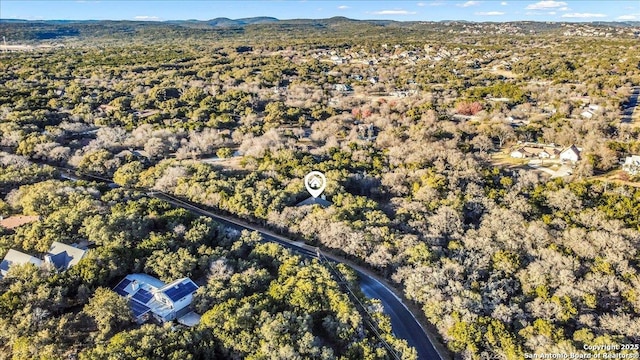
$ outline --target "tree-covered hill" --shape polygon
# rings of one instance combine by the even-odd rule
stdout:
[[[303,19],[281,20],[270,17],[255,17],[239,19],[218,18],[209,20],[130,21],[90,20],[60,20],[30,21],[14,19],[0,19],[0,33],[11,41],[30,41],[84,39],[97,38],[116,38],[129,39],[137,37],[156,40],[171,38],[214,38],[241,37],[246,32],[252,35],[261,34],[266,39],[275,36],[289,38],[309,38],[320,35],[346,36],[355,32],[361,36],[374,37],[381,35],[379,30],[384,29],[385,36],[398,35],[403,32],[407,35],[424,35],[463,30],[470,27],[489,25],[499,23],[477,23],[462,21],[444,21],[436,22],[422,21],[404,22],[384,20],[356,20],[343,17],[336,17],[325,19]],[[563,23],[521,21],[521,22],[500,23],[518,30],[517,34],[523,35],[532,34],[559,34],[563,29]],[[639,27],[638,22],[595,22],[588,25],[598,28]]]

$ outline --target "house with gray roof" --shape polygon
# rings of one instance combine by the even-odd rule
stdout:
[[[298,207],[317,204],[324,208],[326,208],[332,205],[332,202],[328,201],[324,195],[319,196],[321,197],[310,197],[302,201],[295,205]]]
[[[87,249],[82,247],[69,245],[54,241],[49,250],[44,256],[44,260],[22,252],[12,249],[9,250],[0,264],[0,278],[5,276],[11,266],[22,264],[31,263],[38,267],[47,265],[52,267],[58,271],[64,271],[77,264],[87,253]]]
[[[0,278],[5,277],[11,267],[15,265],[22,265],[30,263],[38,267],[42,266],[42,260],[28,254],[26,254],[16,250],[10,249],[5,256],[0,264]]]
[[[75,265],[87,254],[87,250],[62,243],[54,241],[44,259],[45,263],[51,264],[55,268],[58,270],[66,270]]]
[[[138,323],[143,323],[152,318],[160,322],[166,322],[174,320],[189,326],[195,326],[199,321],[199,316],[191,311],[190,307],[194,294],[199,287],[190,279],[186,278],[178,279],[168,284],[164,284],[162,281],[147,274],[129,274],[114,287],[114,291],[120,295],[128,299],[133,315]]]

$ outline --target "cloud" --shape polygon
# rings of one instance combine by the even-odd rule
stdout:
[[[559,10],[562,11],[568,11],[572,9],[570,8],[565,6],[565,7],[560,8]]]
[[[537,10],[546,9],[559,8],[567,5],[567,2],[548,0],[544,0],[546,1],[540,1],[534,4],[531,4],[526,7],[527,10]]]
[[[417,6],[422,7],[426,6],[427,4],[423,2],[420,2],[416,4]]]
[[[372,12],[372,14],[379,15],[409,15],[416,14],[416,12],[412,12],[405,10],[382,10],[380,11]]]
[[[137,20],[141,20],[152,21],[159,20],[159,17],[155,16],[148,16],[144,15],[146,16],[136,16],[133,18]]]
[[[505,6],[509,5],[508,4],[508,3],[504,1],[500,3],[500,5]]]
[[[491,11],[489,12],[476,12],[473,14],[480,16],[498,16],[506,14],[504,12],[496,11]]]
[[[561,17],[566,18],[598,18],[607,17],[607,15],[606,14],[596,13],[566,13],[561,16]]]
[[[462,7],[467,7],[474,6],[479,4],[479,1],[468,1],[466,2],[461,4],[457,4],[457,6]]]
[[[343,10],[348,9],[351,7],[344,5],[340,5],[342,6],[338,6],[338,9]]]
[[[558,13],[554,11],[552,11],[547,13],[550,15],[555,15]]]
[[[629,14],[627,15],[622,15],[617,18],[617,20],[635,20],[639,17],[635,14]]]

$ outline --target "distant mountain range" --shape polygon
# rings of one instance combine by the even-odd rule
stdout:
[[[365,31],[379,27],[386,27],[385,32],[401,32],[408,29],[419,31],[429,30],[433,31],[452,30],[449,26],[457,24],[460,28],[479,23],[461,20],[434,21],[419,21],[405,22],[389,20],[356,20],[343,17],[335,17],[324,19],[298,19],[282,20],[272,17],[253,17],[240,19],[218,18],[207,20],[134,21],[92,20],[38,20],[0,19],[0,36],[6,36],[9,41],[29,41],[50,40],[67,38],[126,37],[144,36],[154,38],[169,36],[234,36],[250,31],[254,36],[260,32],[270,32],[294,34],[298,36],[310,36],[314,30],[321,30],[326,35],[327,31],[334,32]],[[545,32],[560,29],[562,22],[542,22],[520,21],[508,23],[524,29]],[[640,27],[639,21],[616,22],[601,22],[582,23],[597,26],[622,27]]]
[[[266,17],[262,16],[236,19],[221,17],[208,20],[198,20],[194,19],[182,20],[151,21],[145,20],[35,20],[13,19],[4,19],[0,18],[0,23],[30,23],[53,24],[71,24],[94,23],[106,22],[113,23],[141,23],[173,24],[191,26],[189,25],[216,27],[242,27],[248,25],[272,23],[287,23],[291,24],[300,23],[322,23],[327,24],[344,22],[361,23],[370,23],[384,25],[394,23],[408,23],[423,22],[446,23],[479,23],[472,21],[464,20],[416,21],[405,22],[392,20],[357,20],[339,16],[321,19],[293,19],[283,20],[273,17]],[[617,26],[640,26],[640,21],[623,21],[615,22],[596,21],[592,22],[585,22],[596,25]],[[537,23],[534,21],[512,21],[511,23]]]
[[[182,25],[187,26],[191,25],[192,26],[200,27],[204,26],[213,27],[240,27],[253,24],[260,24],[277,22],[281,21],[279,19],[272,17],[256,17],[237,19],[231,19],[223,17],[207,20],[176,20],[166,21],[166,23]]]

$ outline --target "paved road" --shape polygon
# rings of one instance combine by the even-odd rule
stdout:
[[[396,295],[386,286],[371,275],[366,273],[360,268],[343,259],[339,259],[329,254],[324,254],[330,261],[342,262],[352,267],[358,274],[360,278],[360,285],[363,292],[367,297],[380,299],[384,308],[384,312],[391,318],[393,332],[398,338],[405,339],[409,345],[416,349],[420,360],[438,360],[442,359],[429,339],[425,331],[414,316]],[[151,193],[150,195],[155,196],[169,202],[175,206],[184,208],[198,214],[210,217],[225,226],[238,230],[246,229],[259,232],[265,241],[275,242],[308,257],[317,257],[316,248],[303,243],[291,240],[273,233],[269,231],[226,216],[221,216],[186,203],[174,198],[168,198],[165,194]]]
[[[410,346],[414,347],[417,351],[420,359],[442,359],[427,336],[425,331],[411,313],[405,306],[400,299],[398,299],[392,291],[374,278],[356,270],[360,278],[360,285],[363,292],[367,297],[372,298],[380,299],[384,307],[384,311],[391,319],[393,333],[399,338],[405,339]]]
[[[627,105],[623,111],[622,116],[621,123],[631,123],[633,115],[635,110],[638,105],[638,100],[640,96],[640,86],[635,86],[627,104]]]

